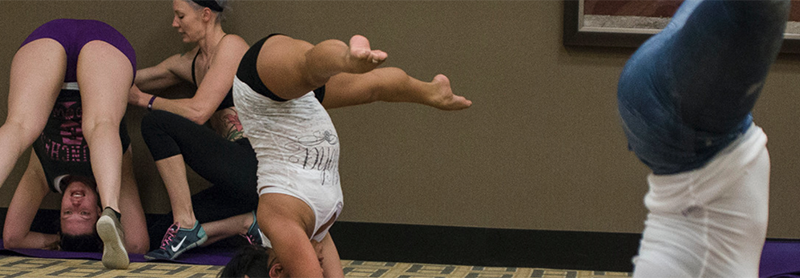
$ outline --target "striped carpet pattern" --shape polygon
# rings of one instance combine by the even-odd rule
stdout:
[[[105,269],[100,261],[76,259],[50,259],[14,256],[0,256],[0,277],[130,277],[189,277],[193,278],[216,277],[222,268],[221,266],[194,265],[167,263],[132,263],[127,270],[111,270]],[[630,273],[574,270],[564,270],[529,268],[444,265],[411,263],[379,262],[343,260],[342,265],[346,277],[371,277],[382,278],[386,277],[409,278],[431,278],[435,277],[448,278],[515,278],[519,277],[532,278],[575,278],[606,277],[630,277]]]

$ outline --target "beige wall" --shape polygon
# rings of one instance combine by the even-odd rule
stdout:
[[[341,173],[346,205],[341,220],[349,221],[525,229],[640,233],[645,215],[642,198],[645,193],[647,169],[628,150],[618,122],[615,95],[617,78],[632,49],[565,48],[561,43],[562,1],[234,1],[224,29],[240,35],[251,43],[274,31],[315,42],[330,38],[346,40],[353,34],[362,34],[371,39],[374,47],[389,52],[388,66],[400,66],[419,79],[429,79],[439,72],[449,75],[455,91],[475,101],[473,108],[458,112],[444,112],[416,105],[379,103],[330,111],[342,141]],[[3,26],[0,36],[0,88],[8,88],[8,69],[15,50],[31,30],[48,20],[60,17],[91,18],[106,21],[126,35],[137,51],[139,67],[151,66],[186,48],[171,27],[171,1],[0,1]],[[756,120],[768,132],[773,165],[769,237],[799,238],[796,199],[800,197],[797,138],[798,101],[795,93],[800,87],[800,64],[797,57],[781,57],[771,72],[755,114]],[[136,173],[147,212],[164,213],[169,208],[165,192],[138,130],[143,109],[133,108],[128,111],[129,128],[134,139]],[[24,157],[0,191],[0,206],[7,206],[28,157]],[[192,176],[195,191],[208,185],[199,178]],[[6,96],[0,99],[0,120],[5,118]],[[44,206],[55,208],[54,198]]]

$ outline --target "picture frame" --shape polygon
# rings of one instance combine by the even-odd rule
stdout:
[[[647,1],[627,0],[563,0],[564,8],[564,14],[563,45],[568,46],[585,46],[635,48],[660,31],[669,21],[673,13],[682,2],[682,0],[651,0]],[[799,1],[792,10],[781,50],[781,53],[800,54],[800,0],[792,0],[792,2]],[[618,13],[626,15],[608,15],[614,13]]]

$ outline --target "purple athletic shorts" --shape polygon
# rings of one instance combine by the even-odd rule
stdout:
[[[124,36],[111,26],[103,22],[94,20],[61,19],[57,19],[48,22],[42,25],[32,32],[22,44],[21,47],[35,40],[45,38],[50,38],[56,40],[64,47],[67,57],[67,67],[64,82],[77,82],[76,72],[78,56],[83,46],[91,41],[98,40],[106,42],[110,44],[122,52],[130,60],[135,77],[136,67],[136,59],[134,49]]]

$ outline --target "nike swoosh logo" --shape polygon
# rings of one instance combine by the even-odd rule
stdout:
[[[184,237],[179,243],[177,246],[171,246],[171,248],[173,252],[177,252],[184,242],[186,238],[186,236],[184,236]]]

